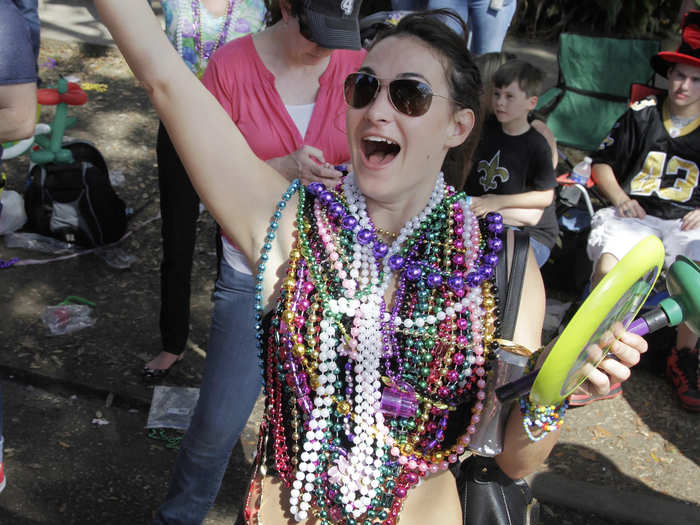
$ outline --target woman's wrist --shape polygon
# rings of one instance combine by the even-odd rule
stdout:
[[[564,415],[568,406],[568,401],[564,400],[560,403],[556,405],[541,405],[534,403],[530,398],[528,393],[520,397],[519,403],[521,412],[523,419],[523,427],[526,434],[531,441],[536,442],[541,440],[551,432],[559,429],[563,424]],[[525,373],[528,373],[535,369],[541,367],[549,352],[550,348],[546,349],[542,347],[531,355],[526,366]]]

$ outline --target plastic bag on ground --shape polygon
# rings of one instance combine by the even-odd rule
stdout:
[[[119,247],[114,246],[109,248],[101,248],[97,250],[96,254],[102,258],[110,267],[117,269],[128,269],[136,260],[136,256],[129,254]]]
[[[148,418],[146,428],[171,428],[183,430],[187,429],[199,396],[199,388],[181,387],[175,387],[158,385],[154,387],[153,395]]]
[[[96,320],[92,315],[94,309],[87,305],[63,304],[54,306],[46,306],[42,312],[41,316],[44,323],[48,328],[52,335],[62,335],[71,333],[94,325]]]
[[[57,239],[35,233],[30,233],[12,233],[5,236],[5,243],[8,248],[19,248],[33,250],[45,253],[60,254],[65,254],[74,253],[82,250],[74,244],[61,241]]]

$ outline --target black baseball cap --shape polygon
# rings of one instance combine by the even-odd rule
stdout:
[[[300,16],[300,21],[305,27],[309,34],[310,40],[321,46],[332,49],[348,49],[357,50],[361,49],[361,44],[359,22],[359,14],[362,0],[304,0],[302,4],[302,12]]]

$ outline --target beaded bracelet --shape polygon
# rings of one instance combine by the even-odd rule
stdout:
[[[520,409],[523,416],[523,426],[526,434],[531,441],[536,442],[541,440],[552,431],[559,429],[563,424],[563,418],[568,406],[568,399],[557,405],[539,405],[531,402],[528,394],[520,397]],[[526,366],[525,373],[529,373],[534,367],[543,349],[541,348],[531,355]]]

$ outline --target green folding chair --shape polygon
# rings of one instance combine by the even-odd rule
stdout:
[[[660,50],[659,40],[622,38],[594,37],[568,33],[563,33],[560,37],[558,57],[559,67],[559,80],[557,86],[544,93],[539,99],[536,111],[546,116],[548,125],[559,144],[586,151],[596,150],[616,120],[627,109],[629,90],[631,83],[651,84],[655,74],[648,61]]]

